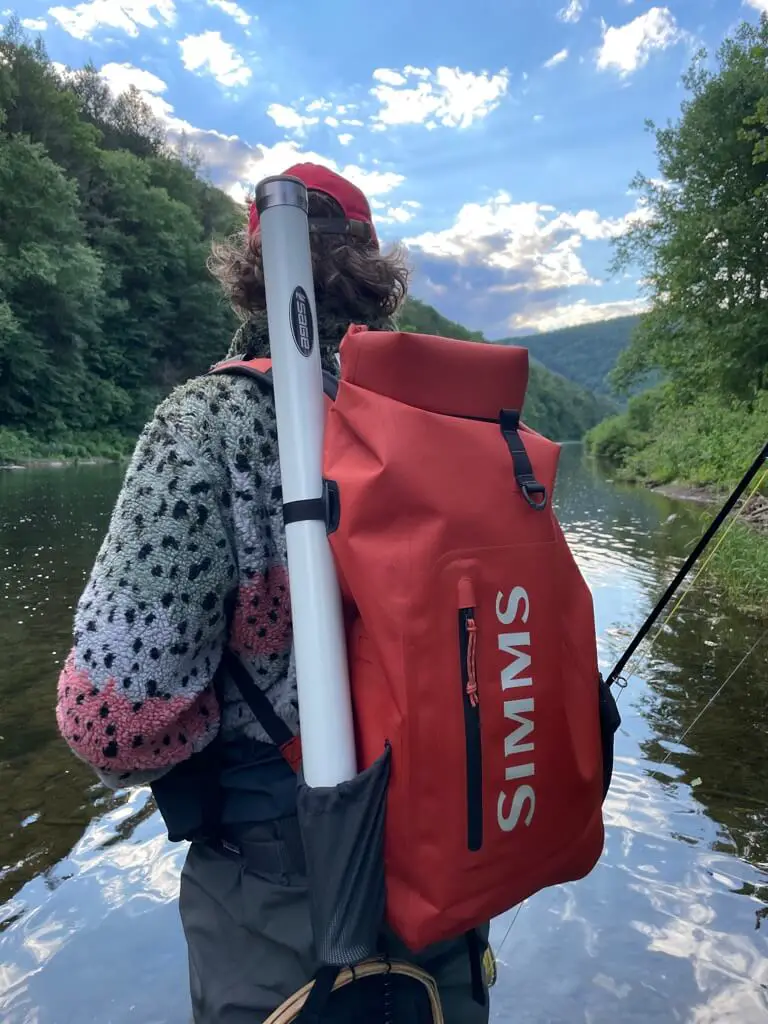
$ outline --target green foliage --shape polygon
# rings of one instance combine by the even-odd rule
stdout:
[[[762,128],[757,126],[768,96],[768,18],[755,26],[744,23],[733,38],[725,41],[718,53],[718,69],[709,72],[702,52],[683,79],[688,92],[679,121],[664,128],[648,125],[655,134],[660,179],[638,175],[632,185],[643,195],[647,217],[638,220],[617,245],[615,269],[639,263],[653,300],[652,309],[643,319],[628,348],[620,357],[612,382],[625,389],[650,369],[658,369],[672,382],[681,404],[690,400],[703,390],[721,392],[748,399],[768,385],[768,315],[765,301],[768,284],[768,199]]]
[[[715,488],[734,486],[768,439],[768,391],[763,391],[753,403],[713,392],[702,393],[695,401],[680,406],[673,388],[667,385],[642,394],[630,400],[627,413],[599,423],[587,436],[588,449],[597,456],[619,464],[623,477],[660,484],[678,481]]]
[[[530,366],[529,382],[524,413],[526,423],[535,430],[560,441],[581,439],[589,428],[614,411],[614,406],[604,398],[598,397],[572,381],[552,372],[532,359]],[[408,298],[399,317],[400,329],[414,332],[485,343],[482,332],[472,331],[444,317],[431,306],[416,299]]]
[[[243,215],[228,197],[198,177],[199,158],[186,143],[171,152],[162,127],[134,89],[115,100],[92,63],[60,79],[39,43],[31,45],[15,20],[0,39],[0,386],[0,460],[120,455],[158,402],[177,382],[206,369],[225,349],[235,322],[205,264],[212,237],[232,233]],[[529,425],[560,440],[579,438],[611,408],[579,387],[533,363],[526,412]],[[484,343],[483,335],[444,318],[429,305],[409,298],[401,315],[402,329]]]
[[[76,186],[46,154],[43,147],[20,136],[0,136],[0,222],[3,228],[0,244],[0,405],[3,424],[56,430],[79,413],[83,396],[91,389],[84,350],[100,340],[99,315],[102,263],[97,254],[86,245]]]
[[[715,553],[707,570],[717,582],[719,590],[743,613],[765,614],[768,607],[768,533],[759,533],[737,520]],[[702,517],[702,533],[706,523]],[[711,513],[706,519],[707,523],[711,518]]]
[[[0,466],[39,461],[80,460],[97,459],[116,460],[129,456],[137,441],[134,435],[125,435],[114,429],[106,429],[95,433],[64,431],[53,440],[48,440],[23,430],[14,431],[0,426]]]
[[[409,297],[404,304],[398,318],[400,330],[408,332],[440,336],[460,340],[482,342],[486,341],[482,332],[469,330],[461,325],[444,317],[433,307],[417,299]]]
[[[639,316],[626,316],[599,322],[574,326],[534,335],[506,339],[503,344],[521,345],[528,348],[532,356],[549,369],[579,384],[583,387],[597,394],[613,398],[615,394],[607,378],[622,351],[628,347],[633,333],[640,321]]]
[[[235,322],[205,266],[211,238],[232,232],[243,214],[229,197],[197,177],[194,153],[170,151],[163,129],[134,89],[115,100],[92,65],[61,80],[38,42],[32,46],[14,20],[0,39],[0,422],[1,429],[3,458],[100,454],[100,437],[110,452],[123,451],[125,437],[135,436],[158,400],[180,381],[203,370],[225,351]]]
[[[586,390],[573,382],[552,372],[532,359],[530,363],[528,389],[524,414],[526,423],[534,429],[558,441],[581,440],[587,430],[613,412],[615,408],[611,402]]]
[[[649,127],[655,134],[660,177],[638,176],[632,184],[644,196],[646,214],[616,243],[616,270],[638,262],[648,284],[653,307],[642,319],[610,378],[617,387],[628,391],[651,370],[661,374],[666,383],[630,400],[626,414],[599,424],[587,437],[591,451],[616,463],[622,476],[659,483],[678,481],[719,489],[735,484],[768,438],[768,194],[766,174],[768,162],[768,17],[757,26],[745,24],[719,48],[715,70],[705,67],[706,54],[699,54],[683,81],[688,91],[678,122],[663,128]]]

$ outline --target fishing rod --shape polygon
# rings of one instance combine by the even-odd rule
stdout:
[[[623,671],[667,605],[731,512],[768,457],[768,441],[747,470],[677,573],[607,678],[607,686],[613,686],[621,677]]]

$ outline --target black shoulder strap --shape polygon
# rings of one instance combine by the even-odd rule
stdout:
[[[272,389],[273,383],[272,370],[262,372],[241,364],[234,364],[230,366],[223,366],[215,370],[215,374],[221,374],[247,376],[260,381]],[[323,392],[331,401],[335,401],[338,393],[339,381],[330,371],[323,370]]]
[[[222,663],[246,703],[275,746],[282,749],[295,738],[288,727],[275,712],[268,698],[253,680],[242,662],[230,648],[226,648],[222,656]]]

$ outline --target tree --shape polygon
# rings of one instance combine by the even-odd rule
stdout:
[[[450,320],[443,316],[433,307],[414,298],[407,298],[399,317],[401,330],[408,332],[437,335],[461,340],[485,342],[482,332],[469,330],[463,326]]]
[[[0,39],[0,435],[1,457],[20,457],[32,447],[74,454],[129,448],[154,407],[176,383],[204,371],[227,351],[236,319],[206,266],[212,238],[231,234],[245,222],[245,209],[201,177],[199,159],[184,135],[173,146],[137,91],[114,98],[94,66],[59,73],[39,44],[31,45],[16,21]],[[532,374],[527,416],[543,429],[562,437],[577,437],[601,415],[593,397],[538,368]],[[484,336],[443,318],[431,307],[412,299],[402,315],[407,329],[481,342]]]
[[[3,424],[49,430],[83,423],[83,409],[92,410],[98,403],[98,389],[88,385],[84,359],[85,348],[99,345],[101,261],[85,244],[76,186],[46,154],[42,146],[21,137],[0,138],[0,394]]]
[[[235,320],[205,266],[212,234],[231,232],[244,214],[230,198],[196,177],[189,155],[185,164],[175,157],[157,120],[135,90],[115,99],[92,64],[79,71],[56,72],[40,44],[32,45],[14,19],[0,38],[0,426],[54,439],[68,433],[117,430],[134,437],[156,402],[178,381],[204,370],[226,350]]]
[[[685,403],[707,389],[749,401],[768,384],[768,201],[766,169],[768,82],[768,19],[764,16],[757,27],[746,23],[718,50],[716,70],[706,70],[704,52],[699,53],[683,80],[688,93],[679,121],[660,129],[651,122],[647,126],[655,135],[661,180],[638,175],[632,184],[642,197],[641,217],[617,243],[615,270],[640,264],[652,302],[652,310],[644,317],[628,349],[621,355],[613,380],[624,391],[650,369],[659,368],[671,383],[674,400]]]

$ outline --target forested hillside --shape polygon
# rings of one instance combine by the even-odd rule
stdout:
[[[582,438],[586,431],[616,411],[616,406],[603,396],[597,396],[579,385],[552,372],[531,358],[528,389],[524,414],[526,422],[533,428],[557,440],[574,440]],[[439,314],[434,308],[418,300],[409,297],[400,315],[401,329],[470,341],[485,342],[483,333],[470,331]]]
[[[243,212],[226,194],[198,177],[195,160],[168,147],[163,129],[133,89],[115,100],[92,65],[60,78],[39,42],[31,43],[13,21],[0,39],[0,460],[58,456],[113,455],[128,451],[155,404],[177,383],[202,371],[224,353],[236,321],[205,265],[212,237],[229,234],[242,222]],[[534,366],[527,415],[531,424],[559,439],[581,437],[607,410],[590,395]],[[481,342],[483,336],[444,319],[431,307],[412,299],[402,313],[404,326]]]
[[[64,86],[38,43],[30,45],[12,24],[0,42],[0,455],[111,453],[130,444],[154,405],[175,383],[206,368],[221,351],[235,321],[205,265],[212,235],[232,232],[241,214],[230,198],[196,176],[194,162],[181,160],[166,147],[164,132],[134,91],[114,100],[93,67],[80,70]]]
[[[453,338],[460,340],[482,342],[486,340],[481,332],[469,330],[463,326],[448,319],[431,306],[416,298],[409,297],[398,315],[399,325],[402,330]]]
[[[549,369],[576,382],[594,393],[614,397],[615,393],[608,379],[608,375],[614,368],[621,353],[629,346],[632,335],[641,320],[639,316],[626,316],[537,334],[507,339],[504,343],[522,345],[528,348],[532,356]]]

